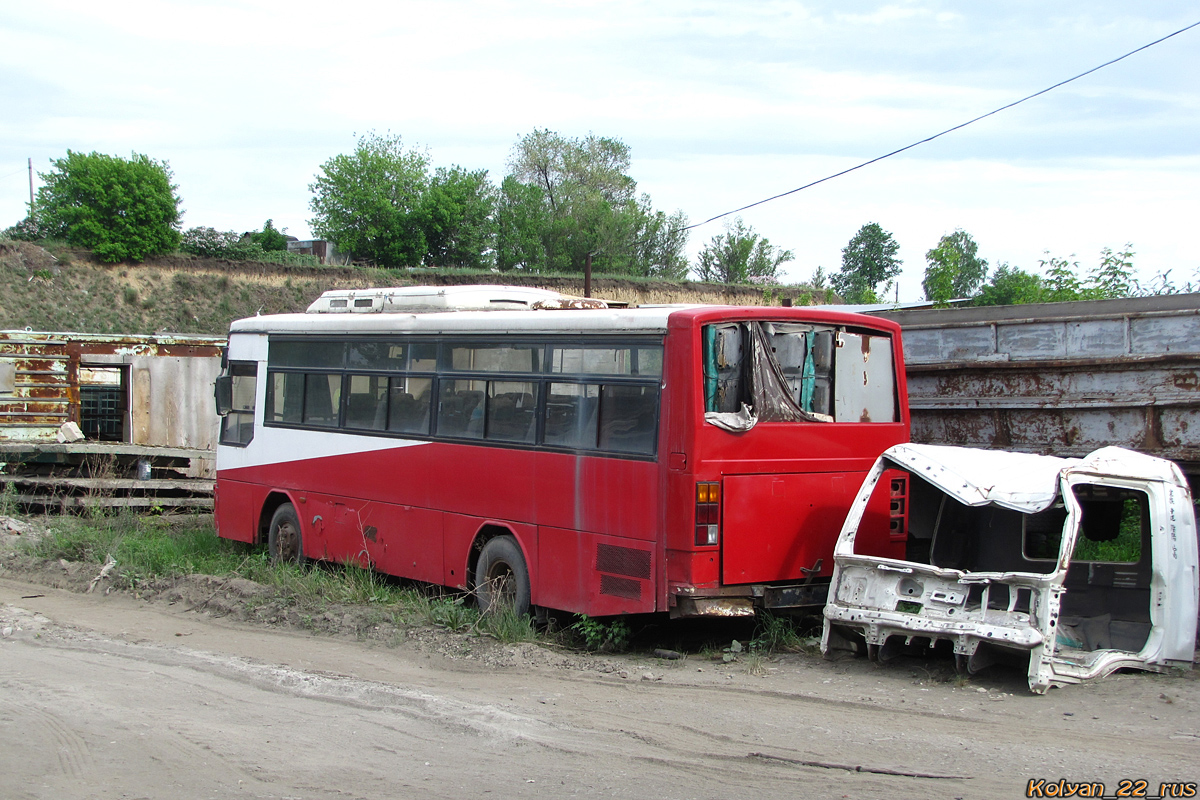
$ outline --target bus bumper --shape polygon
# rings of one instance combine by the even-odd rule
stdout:
[[[750,585],[724,588],[719,596],[703,596],[691,593],[674,594],[670,613],[672,618],[703,617],[731,617],[754,616],[756,609],[781,610],[823,607],[826,602],[829,586],[828,582],[808,582],[794,585]]]

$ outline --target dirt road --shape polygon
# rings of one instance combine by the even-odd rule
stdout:
[[[978,677],[964,685],[934,679],[915,662],[881,668],[857,659],[834,663],[796,655],[767,664],[767,675],[752,675],[743,663],[666,662],[638,656],[583,660],[531,645],[506,646],[480,639],[447,657],[414,637],[395,646],[262,628],[120,594],[86,595],[0,578],[0,796],[7,798],[436,798],[481,797],[778,798],[1024,797],[1029,779],[1101,780],[1112,794],[1121,778],[1148,780],[1153,794],[1162,780],[1200,780],[1200,682],[1190,675],[1129,674],[1032,697],[1016,671]]]

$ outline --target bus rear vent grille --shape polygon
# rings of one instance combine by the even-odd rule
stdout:
[[[641,600],[641,585],[639,581],[602,574],[600,578],[600,594],[621,597],[633,600]]]
[[[651,552],[647,551],[605,544],[597,544],[596,571],[616,574],[641,579],[649,579],[651,575]]]

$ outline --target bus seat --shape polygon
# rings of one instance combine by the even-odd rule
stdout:
[[[477,438],[483,436],[483,416],[484,412],[483,397],[483,392],[476,390],[461,391],[457,394],[462,400],[462,426],[459,433],[470,437]]]
[[[349,394],[347,406],[347,417],[346,422],[348,426],[358,428],[382,428],[382,420],[380,414],[381,409],[386,411],[386,404],[378,402],[370,393]]]

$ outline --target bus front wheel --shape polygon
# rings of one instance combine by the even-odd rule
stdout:
[[[305,560],[302,535],[299,519],[294,507],[289,503],[285,503],[276,510],[271,521],[268,534],[268,552],[271,563],[303,564]]]
[[[516,540],[510,536],[499,536],[488,541],[482,549],[475,572],[475,588],[478,605],[481,612],[488,613],[493,611],[510,610],[518,616],[525,616],[530,611],[530,585],[526,564]]]

